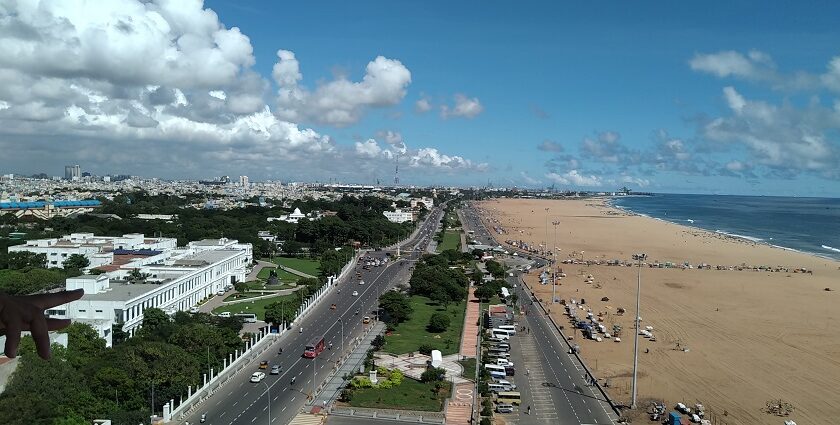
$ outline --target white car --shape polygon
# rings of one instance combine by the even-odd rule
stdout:
[[[357,291],[353,291],[352,294],[352,296],[358,296],[358,292]]]
[[[360,280],[359,283],[359,285],[363,285],[366,283],[362,280]]]
[[[265,377],[265,373],[261,372],[255,372],[251,375],[250,382],[254,383],[258,383],[262,381]]]
[[[195,306],[189,309],[189,312],[194,314],[199,312],[199,307]]]

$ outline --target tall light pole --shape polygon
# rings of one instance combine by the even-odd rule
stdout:
[[[547,249],[548,241],[548,214],[550,209],[549,208],[545,208],[546,213],[545,222],[546,222],[545,229],[545,237],[544,254]]]
[[[556,303],[556,291],[557,269],[557,253],[556,255],[557,249],[557,239],[556,241],[557,233],[557,227],[560,223],[560,221],[553,221],[552,223],[554,227],[554,234],[553,265],[552,264],[553,272],[552,298],[552,304]]]
[[[634,354],[633,370],[632,391],[631,408],[635,408],[637,399],[637,380],[638,358],[638,344],[639,330],[640,308],[640,299],[641,277],[640,279],[641,263],[648,257],[643,253],[638,254],[634,254],[633,259],[638,261],[637,288],[636,313],[635,321]]]
[[[270,393],[270,388],[267,383],[263,380],[261,382],[265,385],[266,389],[268,410],[268,424],[271,425],[271,419],[270,404],[271,400]]]
[[[317,356],[313,358],[313,364],[312,362],[313,368],[313,372],[312,391],[312,400],[313,404],[315,402],[316,390],[316,362]]]

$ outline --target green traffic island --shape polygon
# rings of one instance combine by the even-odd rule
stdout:
[[[391,370],[380,366],[376,371],[377,384],[373,383],[369,376],[361,375],[354,376],[342,392],[339,401],[339,405],[364,408],[439,412],[443,410],[444,404],[451,394],[451,383],[444,380],[438,369],[430,369],[431,373],[424,373],[424,382],[406,377],[397,369]]]
[[[444,234],[441,243],[438,245],[437,250],[438,253],[448,250],[458,250],[460,243],[460,233],[456,230],[446,230]]]
[[[475,381],[476,376],[477,358],[468,358],[464,360],[459,360],[458,362],[463,368],[461,375],[462,377],[471,381]]]
[[[275,257],[269,262],[313,276],[318,276],[320,272],[320,261],[315,259],[302,258],[296,257]],[[278,268],[278,273],[284,270]],[[296,279],[298,276],[290,273]]]
[[[233,314],[255,314],[258,320],[281,323],[285,317],[285,321],[290,321],[294,319],[294,315],[307,296],[309,294],[303,294],[299,295],[299,292],[306,292],[302,289],[294,293],[287,295],[279,295],[266,298],[257,299],[247,302],[224,305],[217,308],[211,312],[215,315],[225,312]]]
[[[286,284],[290,284],[295,282],[301,277],[282,269],[271,267],[263,267],[257,275],[257,279],[266,282],[275,282]]]
[[[443,305],[423,296],[415,295],[407,298],[412,312],[407,320],[395,325],[389,325],[387,332],[386,330],[384,351],[396,355],[417,352],[427,354],[433,349],[439,349],[443,356],[457,353],[460,348],[460,340],[463,327],[466,305],[465,301]]]

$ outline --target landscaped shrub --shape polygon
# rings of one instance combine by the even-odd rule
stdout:
[[[438,312],[431,315],[427,328],[431,332],[435,332],[437,333],[446,331],[449,326],[451,321],[450,317],[443,313]]]
[[[491,419],[485,417],[480,420],[480,425],[492,425],[492,423]]]
[[[421,374],[421,381],[425,383],[439,381],[443,380],[445,376],[446,370],[441,368],[429,368]]]
[[[395,386],[399,386],[403,381],[404,377],[403,373],[399,370],[396,369],[391,372],[389,379]]]
[[[426,343],[422,344],[418,347],[418,351],[422,354],[427,355],[431,355],[431,351],[435,348],[430,344],[424,344]]]
[[[369,377],[364,376],[360,376],[355,378],[350,382],[350,386],[355,389],[360,388],[372,388],[373,385]]]

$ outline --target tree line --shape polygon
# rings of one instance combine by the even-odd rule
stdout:
[[[222,365],[222,359],[245,346],[238,334],[243,324],[236,318],[222,318],[204,314],[176,313],[172,319],[162,310],[151,308],[144,311],[144,325],[133,338],[109,348],[90,326],[76,322],[63,331],[68,334],[68,348],[54,344],[51,360],[44,360],[37,356],[31,337],[25,337],[21,343],[19,364],[0,398],[0,423],[64,425],[89,424],[93,419],[107,418],[116,424],[136,424],[148,421],[154,396],[155,413],[161,414],[163,403],[186,396],[188,386],[196,388],[203,383],[202,374],[213,368],[218,371]]]

